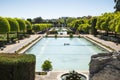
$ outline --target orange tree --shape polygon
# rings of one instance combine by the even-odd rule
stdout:
[[[18,33],[18,31],[19,33],[19,25],[17,21],[15,19],[11,18],[7,18],[8,21],[10,25],[10,32],[13,33]],[[17,34],[17,38],[18,36],[18,34]]]
[[[32,32],[32,26],[30,22],[26,20],[25,22],[26,26],[26,29],[27,33],[31,34]]]
[[[5,34],[7,34],[7,42],[9,42],[9,38],[10,26],[8,20],[6,18],[0,17],[0,33]]]
[[[16,22],[17,21],[19,25],[20,33],[24,34],[23,35],[24,36],[20,36],[18,37],[20,38],[24,38],[22,37],[25,36],[26,30],[27,28],[26,27],[25,20],[16,18]]]

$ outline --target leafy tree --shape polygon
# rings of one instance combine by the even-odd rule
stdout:
[[[118,23],[116,26],[115,31],[120,34],[120,18],[119,16]]]
[[[120,32],[115,28],[118,28],[119,26],[120,17],[118,16],[120,16],[120,12],[115,12],[117,13],[106,13],[100,16],[98,16],[96,25],[96,29],[106,31],[107,35],[108,35],[109,32],[111,32],[115,34],[115,38],[116,37],[116,33]]]
[[[26,30],[26,25],[24,20],[16,18],[17,21],[19,25],[20,31],[21,32],[25,32]]]
[[[43,21],[42,17],[37,17],[33,19],[33,23],[42,23]]]
[[[33,29],[36,33],[41,30],[40,25],[39,24],[35,24],[31,27],[33,27]]]
[[[89,21],[90,20],[86,18],[82,18],[79,20],[79,22],[80,20],[78,29],[80,32],[89,33],[90,26]]]
[[[109,30],[110,32],[109,23],[111,19],[109,15],[109,13],[106,13],[102,15],[103,16],[98,17],[96,27],[96,29],[101,30],[102,30],[106,31],[106,35],[108,35]]]
[[[105,22],[103,21],[105,20],[101,17],[103,16],[101,16],[97,18],[96,29],[101,30],[102,30],[101,23]]]
[[[28,22],[32,23],[32,19],[30,18],[28,18],[27,21],[30,21]]]
[[[10,32],[19,32],[19,25],[17,21],[15,19],[11,18],[7,18],[8,22],[9,20],[10,28]]]
[[[53,25],[52,24],[48,24],[45,23],[41,24],[35,24],[33,25],[33,29],[35,32],[44,31],[45,31],[51,27],[53,27]]]
[[[78,30],[78,26],[80,30],[80,25],[84,23],[85,22],[81,19],[79,20],[78,18],[76,21],[75,19],[72,23],[72,25],[74,29],[74,31],[77,31]]]
[[[109,23],[109,25],[110,31],[115,32],[115,30],[117,23],[117,18],[115,18],[115,14],[112,14],[111,18],[112,17]]]
[[[120,34],[120,24],[116,26],[116,32]]]
[[[26,28],[27,32],[28,33],[32,33],[32,26],[30,22],[29,21],[25,21],[26,25],[27,30]]]
[[[69,24],[73,21],[77,19],[75,18],[70,17],[66,19],[67,26],[69,27],[70,25]]]
[[[71,22],[67,24],[70,28],[71,26],[71,28],[74,32],[75,30],[77,34],[78,30],[81,32],[89,33],[90,25],[90,20],[89,19],[91,18],[85,17],[82,18],[77,19],[73,19],[72,22],[70,18],[70,20]]]
[[[43,64],[42,65],[42,70],[44,71],[48,71],[52,70],[52,65],[50,61],[49,60],[45,60]]]
[[[102,27],[104,31],[105,29],[106,32],[108,36],[108,32],[110,32],[110,24],[109,24],[112,19],[113,19],[111,13],[106,13],[103,15],[104,17],[105,22],[103,22],[103,27]]]
[[[9,35],[10,29],[10,25],[7,19],[2,17],[0,17],[0,33],[7,34],[7,41],[9,41]]]
[[[88,34],[89,32],[90,25],[86,23],[87,24],[81,24],[80,26],[82,27],[82,31],[83,31]]]
[[[2,17],[0,17],[0,33],[9,33],[10,31],[10,25],[7,19]]]

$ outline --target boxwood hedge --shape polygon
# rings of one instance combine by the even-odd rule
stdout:
[[[34,55],[30,54],[7,54],[3,53],[5,54],[0,54],[0,80],[34,80],[35,78],[35,64],[36,60]]]

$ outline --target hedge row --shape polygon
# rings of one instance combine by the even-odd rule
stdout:
[[[35,59],[36,60],[34,55],[30,54],[7,54],[3,53],[5,54],[0,54],[0,80],[34,80],[35,78],[35,61],[36,63]]]
[[[67,34],[75,34],[75,32],[71,31],[67,31]]]
[[[54,31],[49,31],[49,34],[57,34],[57,31],[53,30]]]

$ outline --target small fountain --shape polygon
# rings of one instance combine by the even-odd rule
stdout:
[[[61,80],[87,80],[87,78],[83,75],[79,73],[78,73],[73,70],[73,71],[68,72],[70,73],[66,73],[61,76]]]
[[[67,35],[67,29],[62,27],[62,28],[59,29],[58,32],[59,35]]]

